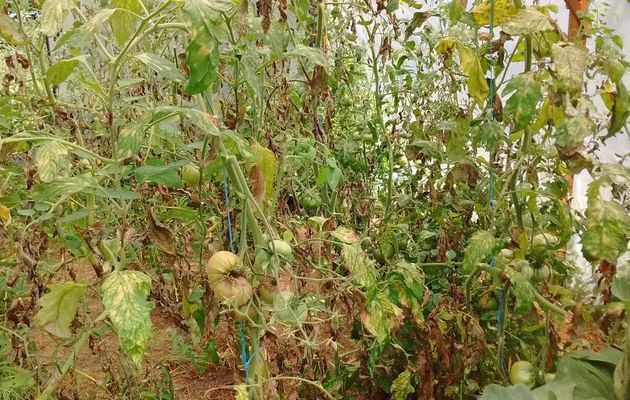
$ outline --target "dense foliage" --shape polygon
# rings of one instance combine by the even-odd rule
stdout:
[[[186,398],[177,388],[177,370],[194,368],[187,385],[202,388],[195,398],[215,398],[219,393],[240,399],[445,399],[449,398],[522,399],[628,399],[630,395],[630,331],[625,317],[630,309],[630,266],[624,259],[630,236],[630,170],[622,165],[630,149],[618,149],[620,163],[604,164],[595,155],[609,137],[628,134],[630,96],[621,79],[629,66],[621,54],[621,40],[598,20],[605,5],[595,3],[573,42],[552,19],[558,10],[517,0],[426,2],[389,0],[339,2],[195,0],[1,1],[0,40],[5,61],[0,116],[0,398]],[[592,177],[585,214],[570,209],[572,175],[587,169]],[[579,242],[584,257],[592,264],[596,285],[586,285],[568,252]],[[233,371],[224,377],[202,375],[208,371]]]

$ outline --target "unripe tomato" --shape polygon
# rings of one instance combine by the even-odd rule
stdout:
[[[511,383],[515,385],[521,383],[527,385],[531,390],[535,385],[535,370],[532,364],[526,361],[518,361],[511,365],[510,372],[510,379]]]
[[[269,247],[272,252],[274,248],[278,255],[279,255],[286,258],[290,257],[292,254],[292,249],[290,244],[283,240],[281,240],[275,239],[277,240],[273,240]]]
[[[534,269],[533,280],[535,282],[539,282],[546,281],[550,276],[551,272],[548,266],[547,265],[543,265],[542,267]]]
[[[538,258],[545,258],[552,247],[558,244],[559,240],[556,236],[547,233],[543,233],[534,236],[530,247],[533,255]]]
[[[200,171],[195,165],[191,164],[187,164],[181,167],[181,174],[182,178],[187,185],[191,187],[198,186],[200,179]]]
[[[321,203],[321,199],[319,199],[319,197],[306,193],[302,194],[299,198],[299,203],[301,207],[309,211],[315,211],[320,207]]]
[[[394,254],[394,247],[390,240],[381,240],[379,244],[379,249],[381,253],[383,258],[386,260],[388,260],[392,258]]]
[[[241,306],[247,303],[252,297],[252,287],[246,278],[239,276],[235,277],[230,274],[237,269],[239,262],[238,256],[228,251],[219,251],[212,256],[207,264],[206,271],[209,282],[218,300],[222,302],[229,301],[234,301],[236,306]]]

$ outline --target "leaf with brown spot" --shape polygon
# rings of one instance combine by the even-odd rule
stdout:
[[[252,193],[258,205],[262,205],[265,198],[266,188],[266,180],[265,175],[263,171],[258,165],[254,164],[250,170],[249,175],[249,186]]]
[[[148,213],[150,226],[149,233],[153,242],[163,251],[168,254],[173,255],[177,255],[173,245],[173,237],[171,232],[166,225],[163,224],[156,218],[154,209],[150,208]]]

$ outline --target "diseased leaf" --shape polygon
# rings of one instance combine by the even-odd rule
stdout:
[[[607,201],[591,197],[588,202],[588,208],[586,212],[586,229],[582,237],[583,253],[588,260],[595,261],[605,260],[611,263],[616,263],[618,256],[628,248],[628,238],[630,235],[630,216],[621,204],[613,200]]]
[[[122,160],[133,157],[137,154],[140,149],[145,136],[145,130],[143,124],[131,124],[122,128],[117,139],[117,147],[119,160]]]
[[[53,36],[57,34],[61,28],[65,18],[67,10],[69,10],[73,5],[73,0],[46,0],[42,8],[41,15],[39,19],[41,32],[45,35],[49,36]]]
[[[190,73],[188,84],[185,90],[187,94],[197,94],[203,92],[214,80],[220,59],[218,44],[216,40],[207,30],[203,29],[196,34],[187,48],[187,56],[186,60]]]
[[[405,40],[409,39],[409,38],[417,28],[421,26],[429,17],[439,15],[434,12],[422,11],[418,11],[420,12],[415,12],[405,31]]]
[[[467,76],[468,92],[471,97],[481,106],[488,97],[489,89],[477,54],[472,50],[462,45],[458,46],[462,72]]]
[[[630,95],[622,82],[619,82],[616,86],[616,93],[613,98],[612,112],[608,130],[607,138],[612,136],[618,132],[625,126],[627,121],[630,116]]]
[[[582,87],[584,74],[586,73],[587,67],[588,54],[587,50],[574,44],[564,43],[554,43],[552,46],[552,57],[556,68],[557,76],[560,82],[560,87],[570,91],[579,91]]]
[[[11,45],[15,46],[24,45],[28,43],[28,39],[19,29],[18,24],[6,15],[0,12],[0,37],[4,40]]]
[[[74,282],[65,282],[60,284],[50,285],[50,292],[41,297],[39,301],[40,309],[35,316],[35,323],[39,326],[43,327],[46,331],[56,336],[63,338],[71,338],[70,326],[76,315],[78,305],[82,298],[85,291],[85,286]]]
[[[415,390],[411,383],[411,379],[412,375],[410,370],[405,370],[393,381],[391,386],[392,400],[406,400],[408,396],[414,392]]]
[[[10,224],[12,220],[11,217],[10,209],[4,205],[5,204],[0,203],[0,219],[5,225],[5,226]]]
[[[583,140],[590,135],[594,134],[597,128],[591,119],[581,113],[580,115],[565,119],[558,127],[556,133],[556,145],[563,148],[573,148],[583,143]]]
[[[538,102],[542,100],[542,96],[540,82],[534,78],[532,74],[524,74],[517,75],[508,82],[503,92],[504,96],[511,96],[506,100],[505,112],[514,121],[516,130],[522,129],[530,123],[536,114]]]
[[[528,279],[519,272],[508,266],[506,266],[503,271],[512,284],[513,292],[516,299],[515,309],[517,313],[523,315],[531,311],[534,299],[534,289]]]
[[[330,232],[331,236],[343,243],[350,244],[354,244],[359,243],[360,238],[353,230],[343,226],[338,226],[335,230]]]
[[[235,400],[247,400],[249,399],[247,391],[247,386],[244,384],[240,384],[236,386],[235,385],[234,391],[235,389]]]
[[[254,143],[251,147],[251,151],[255,154],[257,159],[256,163],[260,167],[265,179],[265,198],[270,199],[273,193],[274,183],[277,172],[277,162],[275,154],[269,149],[263,146],[258,143]]]
[[[66,146],[55,141],[47,141],[37,147],[34,157],[34,163],[37,169],[39,177],[42,182],[51,182],[58,176],[63,169],[67,169],[69,166],[69,162],[67,158],[68,154],[68,149]]]
[[[75,58],[74,59],[64,60],[59,61],[51,66],[46,72],[46,78],[51,85],[58,85],[67,79],[74,70],[81,60]]]
[[[138,16],[136,15],[142,13],[142,7],[139,0],[111,0],[111,8],[117,9],[111,17],[110,22],[111,28],[118,43],[122,45],[126,42],[135,30],[138,20]]]
[[[370,259],[358,245],[351,245],[345,244],[342,249],[342,254],[346,267],[349,271],[353,281],[365,288],[371,287],[377,285],[377,274],[374,261]]]
[[[183,81],[185,78],[182,72],[170,61],[162,57],[149,53],[144,53],[134,56],[139,60],[145,64],[149,69],[155,72],[160,76],[172,81],[179,82]]]
[[[468,274],[472,272],[480,262],[492,254],[492,251],[495,245],[495,238],[489,231],[481,230],[472,234],[472,235],[468,241],[465,251],[464,258],[462,265],[462,270],[464,274]]]
[[[163,224],[156,218],[154,209],[150,208],[148,213],[149,221],[149,227],[150,225],[149,234],[153,241],[160,249],[166,253],[171,255],[175,255],[176,253],[173,240],[173,236],[170,230],[167,226]]]
[[[535,8],[529,7],[521,9],[512,17],[502,24],[502,30],[506,33],[512,35],[530,34],[536,32],[551,30],[554,28],[549,21],[548,17],[543,14]]]
[[[391,302],[386,294],[382,291],[376,290],[371,299],[367,298],[366,310],[362,313],[361,318],[364,325],[369,332],[374,335],[379,343],[383,343],[388,340],[391,332],[400,324],[404,317],[401,309]]]
[[[251,167],[249,174],[248,185],[253,196],[258,204],[262,205],[265,199],[266,188],[266,184],[265,175],[261,168],[256,164]]]
[[[495,0],[493,5],[494,9],[493,22],[495,26],[501,25],[505,21],[512,17],[517,13],[517,9],[511,0]],[[489,24],[490,8],[490,0],[485,0],[472,7],[471,13],[478,24],[483,26]]]
[[[152,325],[150,317],[150,313],[153,307],[152,303],[146,300],[150,292],[151,280],[146,274],[136,271],[113,271],[105,280],[102,285],[102,301],[120,341],[123,350],[127,352],[135,363],[139,366],[152,331]]]

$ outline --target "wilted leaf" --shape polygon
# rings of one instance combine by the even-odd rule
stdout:
[[[506,33],[512,35],[530,34],[536,32],[552,30],[553,28],[547,17],[535,8],[522,8],[514,16],[506,21],[502,25],[502,30]]]
[[[494,9],[493,22],[495,26],[501,25],[505,21],[513,16],[517,13],[517,9],[511,0],[495,0],[493,5]],[[483,26],[489,24],[490,8],[490,0],[484,0],[476,5],[471,11],[471,13],[478,24]]]
[[[9,225],[11,222],[11,216],[10,209],[4,205],[5,204],[0,203],[0,218],[3,222],[5,225]]]
[[[552,56],[556,69],[557,75],[563,88],[570,91],[578,91],[582,88],[584,74],[586,73],[587,67],[588,54],[587,50],[574,44],[564,43],[554,43],[552,47]]]
[[[350,244],[355,244],[359,242],[360,238],[353,230],[343,226],[338,226],[335,230],[330,232],[331,236],[343,243]]]
[[[462,265],[462,270],[464,274],[468,274],[472,272],[480,262],[482,262],[486,257],[490,256],[495,245],[495,238],[489,231],[481,230],[474,233],[473,234],[468,241],[465,251],[464,259]]]
[[[250,190],[256,201],[260,205],[262,205],[265,199],[266,188],[266,184],[265,175],[261,168],[255,164],[250,170],[249,174],[248,183]]]
[[[78,305],[85,291],[85,286],[74,282],[65,282],[60,284],[50,285],[50,292],[40,298],[39,303],[41,307],[35,317],[35,322],[38,326],[42,326],[46,331],[56,336],[63,338],[71,338],[70,325],[76,314]]]
[[[175,255],[176,253],[173,243],[173,239],[172,234],[168,227],[163,224],[156,218],[155,213],[153,208],[150,208],[148,213],[150,225],[149,233],[154,243],[163,251],[168,254]]]
[[[602,200],[598,198],[590,198],[588,202],[588,208],[586,212],[586,229],[582,237],[583,253],[586,258],[592,261],[606,260],[611,263],[616,263],[618,256],[628,248],[628,238],[630,235],[630,217],[627,212],[621,204],[613,200],[609,201]]]
[[[405,41],[409,38],[417,28],[421,26],[429,17],[438,15],[437,13],[424,11],[418,11],[420,12],[415,12],[409,24],[405,30]]]
[[[138,20],[138,16],[134,14],[140,14],[142,11],[142,7],[139,0],[111,0],[111,8],[117,9],[111,17],[110,22],[111,28],[118,43],[122,45],[126,42],[134,31]]]
[[[464,46],[460,45],[458,48],[459,52],[461,67],[462,72],[467,76],[468,92],[470,96],[474,98],[478,105],[482,105],[484,101],[488,98],[489,89],[479,59],[474,51]]]
[[[358,245],[344,245],[342,249],[342,254],[346,267],[349,271],[352,279],[358,284],[366,288],[372,287],[377,284],[377,274],[374,261],[370,259]]]
[[[46,78],[51,85],[58,85],[67,79],[74,70],[81,60],[78,59],[71,59],[67,60],[63,60],[59,61],[51,66],[46,72]]]
[[[187,94],[197,94],[203,92],[214,80],[220,59],[218,45],[217,41],[205,28],[196,34],[187,48],[187,56],[186,61],[190,72],[188,84],[185,90]]]
[[[146,300],[150,292],[151,280],[146,274],[136,271],[113,271],[106,279],[102,285],[102,301],[117,334],[123,349],[129,354],[134,362],[139,365],[151,334],[152,328],[150,313],[153,307],[152,303]]]
[[[155,72],[160,76],[165,78],[170,81],[179,82],[183,81],[185,78],[183,74],[175,65],[175,64],[165,58],[149,53],[144,53],[134,56],[139,60],[145,64],[149,69]]]
[[[18,24],[6,15],[2,13],[0,15],[0,37],[5,40],[9,44],[14,46],[23,45],[28,43],[28,38],[18,29]]]
[[[235,396],[235,400],[248,400],[247,386],[244,384],[240,384],[235,387],[235,392],[236,392]]]
[[[504,96],[510,95],[506,102],[505,112],[511,117],[515,124],[515,129],[518,130],[523,128],[528,125],[536,114],[537,106],[538,102],[542,100],[542,96],[540,82],[533,77],[532,74],[524,74],[517,75],[508,82],[503,92]]]
[[[391,386],[392,400],[406,400],[408,396],[414,392],[415,390],[411,384],[411,379],[412,375],[410,370],[405,370],[393,381]]]
[[[70,9],[73,5],[73,0],[46,0],[42,8],[41,15],[39,19],[41,32],[45,35],[49,36],[53,36],[57,34],[61,28],[66,15],[66,11]]]
[[[621,81],[616,86],[616,93],[613,99],[612,112],[607,137],[610,137],[621,130],[625,126],[630,114],[630,96],[625,86]]]
[[[52,182],[59,174],[63,168],[66,168],[70,165],[67,159],[68,153],[68,148],[64,145],[52,140],[51,141],[47,141],[38,146],[34,158],[34,163],[37,169],[39,177],[42,182]]]

